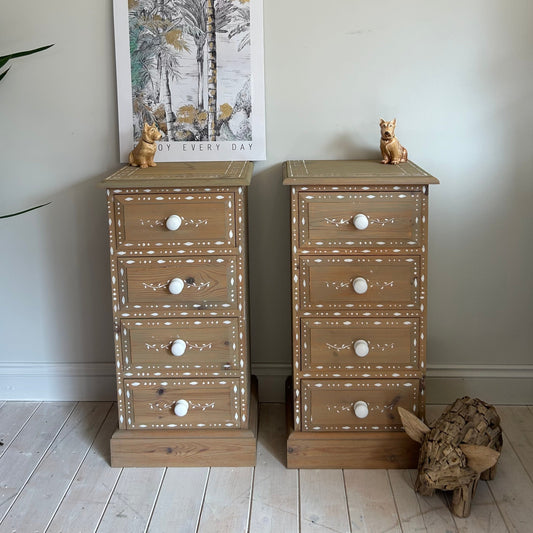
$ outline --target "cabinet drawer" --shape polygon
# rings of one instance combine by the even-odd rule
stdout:
[[[234,193],[200,193],[164,194],[115,194],[114,204],[117,253],[122,254],[129,254],[135,251],[150,248],[173,251],[177,248],[186,249],[235,247]]]
[[[397,410],[398,405],[417,414],[419,409],[419,380],[374,380],[305,380],[301,381],[303,410],[302,429],[306,431],[360,431],[401,430],[402,425]]]
[[[348,247],[395,248],[418,247],[422,245],[423,218],[422,207],[425,197],[422,192],[403,191],[393,192],[363,192],[361,193],[337,191],[333,192],[299,192],[299,203],[300,231],[299,235],[300,247],[326,248],[331,247]]]
[[[319,319],[301,319],[301,343],[302,371],[329,372],[341,372],[360,371],[365,372],[407,370],[417,369],[419,365],[419,320],[415,318],[411,319],[359,319],[335,318]]]
[[[420,257],[399,256],[395,257],[387,256],[380,257],[370,256],[330,257],[305,256],[300,258],[300,284],[301,304],[304,309],[416,309],[420,308]]]
[[[236,309],[237,303],[236,257],[222,257],[145,258],[137,258],[131,259],[119,258],[117,262],[118,272],[118,309],[132,311],[139,309],[165,315],[171,315],[180,309],[210,310],[215,309]]]
[[[127,428],[212,428],[239,427],[240,423],[239,410],[239,379],[216,379],[148,380],[125,380]]]
[[[122,363],[125,376],[171,376],[177,373],[181,376],[210,375],[220,375],[240,371],[239,353],[242,357],[241,335],[238,318],[190,318],[192,319],[121,320]]]

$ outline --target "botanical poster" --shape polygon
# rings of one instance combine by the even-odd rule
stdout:
[[[119,116],[120,157],[122,162],[127,162],[129,153],[140,139],[144,123],[156,124],[163,136],[157,143],[156,161],[245,160],[265,160],[263,41],[262,0],[114,0]]]

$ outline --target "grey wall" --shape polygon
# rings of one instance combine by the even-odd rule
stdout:
[[[349,159],[378,157],[378,118],[398,118],[397,134],[412,160],[442,180],[430,193],[429,318],[428,358],[436,379],[464,371],[499,382],[501,376],[518,378],[521,385],[531,384],[533,331],[532,227],[533,153],[531,146],[533,79],[533,4],[527,0],[450,0],[444,3],[416,0],[369,2],[364,1],[264,0],[267,161],[258,163],[250,192],[250,238],[252,359],[259,374],[283,374],[290,366],[289,236],[288,191],[281,184],[281,163],[288,159]],[[16,218],[0,220],[0,397],[96,397],[112,389],[113,358],[104,193],[95,184],[119,166],[118,154],[112,2],[108,0],[85,2],[23,0],[3,6],[1,54],[55,42],[55,47],[41,54],[17,60],[0,86],[0,214],[50,200],[52,205]],[[86,383],[85,373],[100,385],[82,390],[71,383]]]

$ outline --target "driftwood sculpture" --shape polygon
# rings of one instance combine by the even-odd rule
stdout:
[[[400,407],[398,409],[406,433],[414,440],[421,444],[418,468],[418,476],[415,483],[415,490],[421,494],[428,496],[432,495],[435,489],[446,491],[453,491],[451,510],[457,517],[466,517],[470,515],[471,504],[479,479],[489,480],[494,478],[496,465],[502,446],[502,434],[499,417],[494,407],[478,399],[464,397],[457,400],[429,427],[412,413]]]

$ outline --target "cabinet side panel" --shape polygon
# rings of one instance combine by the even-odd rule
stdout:
[[[301,430],[301,411],[300,388],[300,379],[298,375],[300,368],[300,318],[299,314],[300,286],[300,271],[298,250],[299,234],[298,207],[298,195],[300,188],[292,186],[291,189],[291,249],[292,271],[291,281],[292,291],[292,326],[293,374],[293,411],[294,429],[298,431]]]
[[[115,354],[115,365],[117,385],[117,402],[119,429],[126,429],[123,378],[122,351],[122,341],[120,333],[119,302],[119,280],[117,260],[116,237],[115,198],[113,190],[107,189],[108,220],[109,230],[110,261],[112,306],[113,314],[113,330]]]

